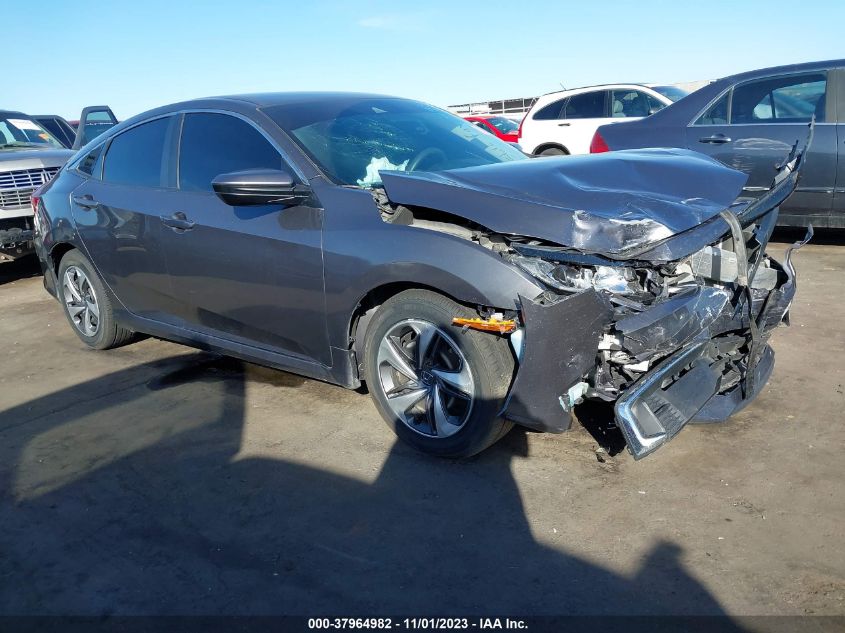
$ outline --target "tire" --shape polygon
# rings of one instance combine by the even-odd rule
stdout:
[[[364,376],[375,405],[386,422],[399,438],[423,453],[443,457],[458,458],[471,456],[487,448],[507,433],[513,425],[499,416],[514,375],[514,359],[507,339],[499,335],[452,326],[453,317],[477,317],[476,313],[444,296],[425,290],[408,290],[395,295],[378,309],[368,326],[364,341]],[[429,342],[423,357],[419,355],[421,341]],[[405,411],[405,402],[413,404]],[[397,369],[404,361],[403,372]]]
[[[545,149],[537,155],[540,156],[560,156],[567,155],[567,152],[562,149],[554,147],[550,147]]]
[[[80,251],[74,249],[67,252],[60,262],[58,274],[58,294],[66,317],[73,330],[86,345],[94,349],[104,350],[127,344],[133,338],[133,332],[120,326],[113,316],[113,298],[90,262]]]

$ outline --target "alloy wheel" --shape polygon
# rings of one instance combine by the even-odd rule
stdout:
[[[92,337],[97,334],[100,322],[100,312],[96,294],[85,272],[76,266],[69,266],[65,272],[62,285],[64,300],[68,314],[75,327],[83,334],[88,337]]]
[[[425,436],[442,438],[455,434],[466,422],[473,407],[475,384],[471,368],[459,348],[445,332],[432,323],[417,319],[408,319],[394,325],[381,340],[376,358],[380,385],[388,405],[396,417],[412,430]]]

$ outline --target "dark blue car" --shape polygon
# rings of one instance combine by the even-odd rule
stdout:
[[[749,175],[743,192],[756,197],[769,190],[775,172],[797,141],[802,146],[807,139],[809,122],[815,117],[814,135],[808,151],[801,179],[795,192],[781,207],[779,224],[845,228],[845,161],[839,161],[845,132],[845,59],[769,68],[735,75],[717,80],[649,117],[638,121],[606,125],[599,128],[593,140],[591,152],[650,147],[688,148],[711,156],[725,164]]]

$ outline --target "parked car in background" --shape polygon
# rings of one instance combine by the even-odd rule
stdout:
[[[674,85],[668,85],[646,84],[647,87],[661,94],[666,97],[674,103],[690,94],[690,92]]]
[[[32,220],[33,212],[29,198],[34,190],[49,180],[74,153],[65,148],[62,143],[40,124],[26,114],[12,111],[0,111],[0,262],[11,261],[32,252],[33,225]]]
[[[78,121],[74,123],[69,122],[59,115],[32,115],[31,118],[51,133],[64,147],[68,149],[72,148],[76,137],[76,125]]]
[[[795,192],[782,206],[779,223],[797,226],[845,227],[845,162],[842,151],[845,129],[845,59],[762,69],[722,78],[700,89],[682,100],[646,119],[622,126],[604,125],[597,130],[591,148],[593,152],[633,148],[662,147],[688,148],[708,155],[749,175],[744,191],[745,195],[760,196],[769,190],[776,167],[781,164],[796,141],[803,144],[807,136],[807,125],[814,117],[815,125],[801,180]]]
[[[792,192],[801,166],[800,153],[784,165],[774,190],[754,203],[734,204],[746,177],[708,157],[685,150],[646,150],[533,161],[510,145],[438,108],[407,99],[340,93],[238,95],[169,105],[121,123],[88,145],[35,196],[38,253],[46,287],[61,304],[70,327],[85,345],[102,350],[129,342],[139,331],[354,388],[365,382],[381,415],[400,438],[426,453],[454,457],[472,455],[500,439],[515,422],[538,431],[561,432],[570,428],[572,408],[585,397],[615,403],[616,419],[635,458],[651,454],[693,420],[722,421],[755,398],[766,383],[775,359],[767,337],[786,316],[795,291],[795,273],[788,254],[782,265],[764,253],[781,200]]]
[[[554,92],[539,97],[524,118],[518,129],[518,142],[525,152],[541,156],[589,153],[590,143],[597,128],[605,123],[636,120],[650,115],[672,103],[672,99],[654,88],[637,84],[611,84]]]
[[[39,187],[48,181],[73,154],[73,150],[77,149],[117,123],[115,116],[108,106],[90,106],[83,109],[79,122],[73,125],[58,115],[45,115],[31,116],[18,112],[0,111],[0,262],[13,260],[33,252],[33,229],[32,220],[33,212],[30,202],[30,195]]]
[[[78,149],[119,122],[108,106],[90,106],[83,109],[79,120],[70,122],[57,115],[38,115],[31,117],[45,128],[66,147],[70,149]]]
[[[504,116],[492,115],[476,115],[463,117],[482,129],[488,131],[504,141],[512,143],[518,143],[517,135],[519,124],[513,120]]]

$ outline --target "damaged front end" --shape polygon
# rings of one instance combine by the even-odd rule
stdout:
[[[635,459],[649,455],[691,421],[721,422],[753,400],[770,377],[775,356],[767,341],[774,327],[787,320],[796,285],[791,253],[812,237],[790,247],[782,265],[765,253],[781,204],[796,187],[803,155],[794,149],[778,171],[770,191],[754,201],[738,199],[746,176],[704,156],[680,150],[646,150],[553,160],[434,173],[408,174],[382,172],[386,191],[373,192],[385,221],[461,236],[493,251],[546,288],[540,296],[518,297],[519,311],[503,314],[517,324],[509,334],[519,365],[502,414],[515,422],[539,431],[560,432],[569,429],[573,407],[586,398],[615,402],[615,418]]]
[[[615,418],[635,459],[645,457],[673,437],[688,422],[721,422],[751,402],[765,385],[773,368],[774,352],[767,342],[773,328],[788,320],[788,311],[796,290],[795,272],[791,260],[793,251],[811,239],[812,227],[803,241],[790,246],[781,265],[764,252],[776,222],[779,204],[791,193],[797,183],[799,157],[786,167],[780,180],[767,195],[752,204],[743,203],[713,219],[722,237],[675,261],[650,260],[644,253],[635,260],[615,260],[536,245],[515,244],[511,261],[548,285],[550,290],[538,298],[522,298],[524,333],[523,359],[504,412],[510,419],[537,430],[560,432],[569,428],[571,408],[585,397],[615,402]],[[714,230],[703,226],[695,230],[706,236]]]

